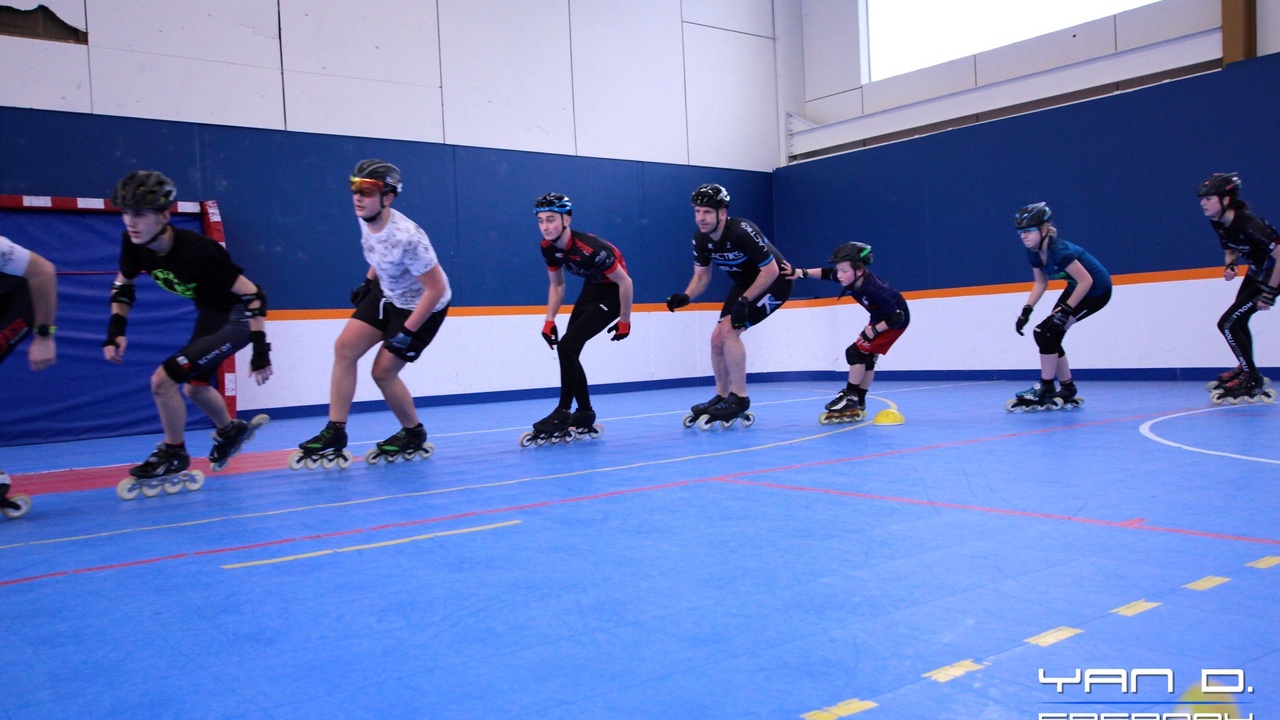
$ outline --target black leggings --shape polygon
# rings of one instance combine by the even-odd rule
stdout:
[[[1249,320],[1259,309],[1257,301],[1261,291],[1259,281],[1250,275],[1246,275],[1238,292],[1234,302],[1221,317],[1218,322],[1218,328],[1226,340],[1241,367],[1250,372],[1256,371],[1253,354],[1251,331],[1248,326]]]
[[[20,279],[11,284],[6,283],[9,287],[8,291],[0,292],[0,363],[31,335],[34,319],[34,311],[27,282]]]
[[[586,282],[575,304],[565,331],[557,346],[561,375],[561,388],[560,407],[569,408],[575,398],[579,408],[591,408],[587,378],[579,359],[581,352],[587,341],[601,332],[612,322],[620,317],[620,299],[618,286],[612,282],[606,283]]]

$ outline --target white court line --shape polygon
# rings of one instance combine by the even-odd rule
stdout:
[[[1227,405],[1177,413],[1153,419],[1142,424],[1138,431],[1151,440],[1173,447],[1194,452],[1230,458],[1274,464],[1280,464],[1280,460],[1262,458],[1199,448],[1167,440],[1155,434],[1150,428],[1157,423],[1169,419],[1201,413],[1228,409]]]

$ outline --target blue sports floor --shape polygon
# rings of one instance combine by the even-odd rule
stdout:
[[[324,471],[236,470],[315,434],[323,420],[276,420],[200,491],[121,502],[112,488],[38,495],[26,518],[0,521],[0,718],[155,718],[299,719],[326,718],[806,718],[1009,718],[1162,717],[1194,708],[1208,716],[1280,718],[1280,445],[1280,405],[1211,406],[1202,383],[1082,382],[1083,409],[1009,415],[1002,404],[1028,383],[877,383],[868,402],[873,412],[895,404],[907,419],[903,426],[819,425],[816,418],[838,383],[753,384],[753,428],[682,429],[684,409],[711,394],[707,387],[596,396],[604,436],[567,445],[519,449],[517,436],[552,407],[548,400],[425,409],[422,415],[438,451],[430,460]],[[4,469],[15,474],[141,461],[158,437],[0,449]],[[349,427],[357,455],[396,429],[389,412],[355,416]],[[1194,701],[1205,669],[1217,690]],[[204,436],[191,435],[193,450],[208,452]]]

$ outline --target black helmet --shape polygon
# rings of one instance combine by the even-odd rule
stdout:
[[[847,242],[840,245],[834,250],[828,263],[833,265],[844,261],[865,266],[872,264],[873,259],[872,248],[868,245],[858,242]]]
[[[546,194],[536,199],[534,209],[535,213],[546,212],[552,212],[563,214],[572,215],[572,202],[565,194],[552,192]]]
[[[158,171],[138,170],[125,175],[116,185],[112,194],[112,203],[121,210],[137,211],[146,210],[164,211],[170,209],[176,197],[176,187],[170,179]]]
[[[359,162],[353,170],[350,178],[353,188],[361,181],[372,180],[382,184],[384,193],[389,192],[398,195],[402,190],[402,180],[401,171],[395,165],[379,159],[367,159]]]
[[[1236,198],[1242,186],[1242,181],[1236,172],[1229,173],[1214,173],[1201,183],[1198,190],[1198,197],[1215,196],[1228,196],[1232,198]]]
[[[1022,207],[1015,215],[1015,229],[1022,230],[1036,228],[1043,224],[1051,222],[1053,215],[1052,211],[1044,201]]]
[[[730,204],[730,196],[728,192],[723,186],[716,184],[702,184],[692,194],[691,201],[694,206],[705,207],[716,209],[728,208]]]

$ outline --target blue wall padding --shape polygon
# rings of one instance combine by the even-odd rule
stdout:
[[[420,224],[431,238],[452,281],[456,306],[538,305],[546,302],[547,278],[537,247],[540,238],[532,210],[534,199],[549,191],[565,192],[575,201],[575,228],[607,238],[622,249],[636,282],[637,302],[658,302],[683,289],[692,271],[690,240],[695,227],[689,197],[696,185],[711,181],[726,185],[734,196],[733,210],[753,220],[772,237],[772,177],[766,173],[464,147],[7,108],[0,108],[0,194],[105,197],[122,174],[137,168],[158,168],[176,180],[181,200],[217,199],[222,210],[229,248],[251,278],[264,284],[274,309],[344,308],[351,288],[362,280],[365,267],[346,177],[357,160],[377,156],[396,163],[404,172],[405,192],[393,205]],[[722,297],[722,278],[705,299]],[[571,280],[571,300],[578,281]]]
[[[125,364],[116,366],[103,358],[101,344],[105,337],[111,283],[117,270],[122,226],[119,215],[25,210],[0,210],[0,233],[52,261],[58,269],[57,363],[46,371],[32,372],[27,365],[27,342],[10,355],[0,369],[0,446],[161,432],[149,385],[150,375],[165,358],[184,345],[190,335],[196,314],[192,303],[158,288],[147,276],[138,278],[138,299],[130,316]],[[190,408],[188,428],[207,428],[212,426],[202,413]],[[174,225],[199,231],[200,219],[192,216],[175,216]],[[206,452],[202,437],[193,452]]]
[[[1213,171],[1239,171],[1245,179],[1243,197],[1275,225],[1280,216],[1280,54],[1229,65],[1224,70],[1097,99],[790,166],[774,172],[775,225],[779,235],[806,249],[805,264],[824,263],[835,245],[852,239],[873,245],[876,267],[902,291],[1029,281],[1032,275],[1013,227],[1013,215],[1021,205],[1044,200],[1051,205],[1062,237],[1091,251],[1113,274],[1196,268],[1222,263],[1223,254],[1198,205],[1197,185]]]

